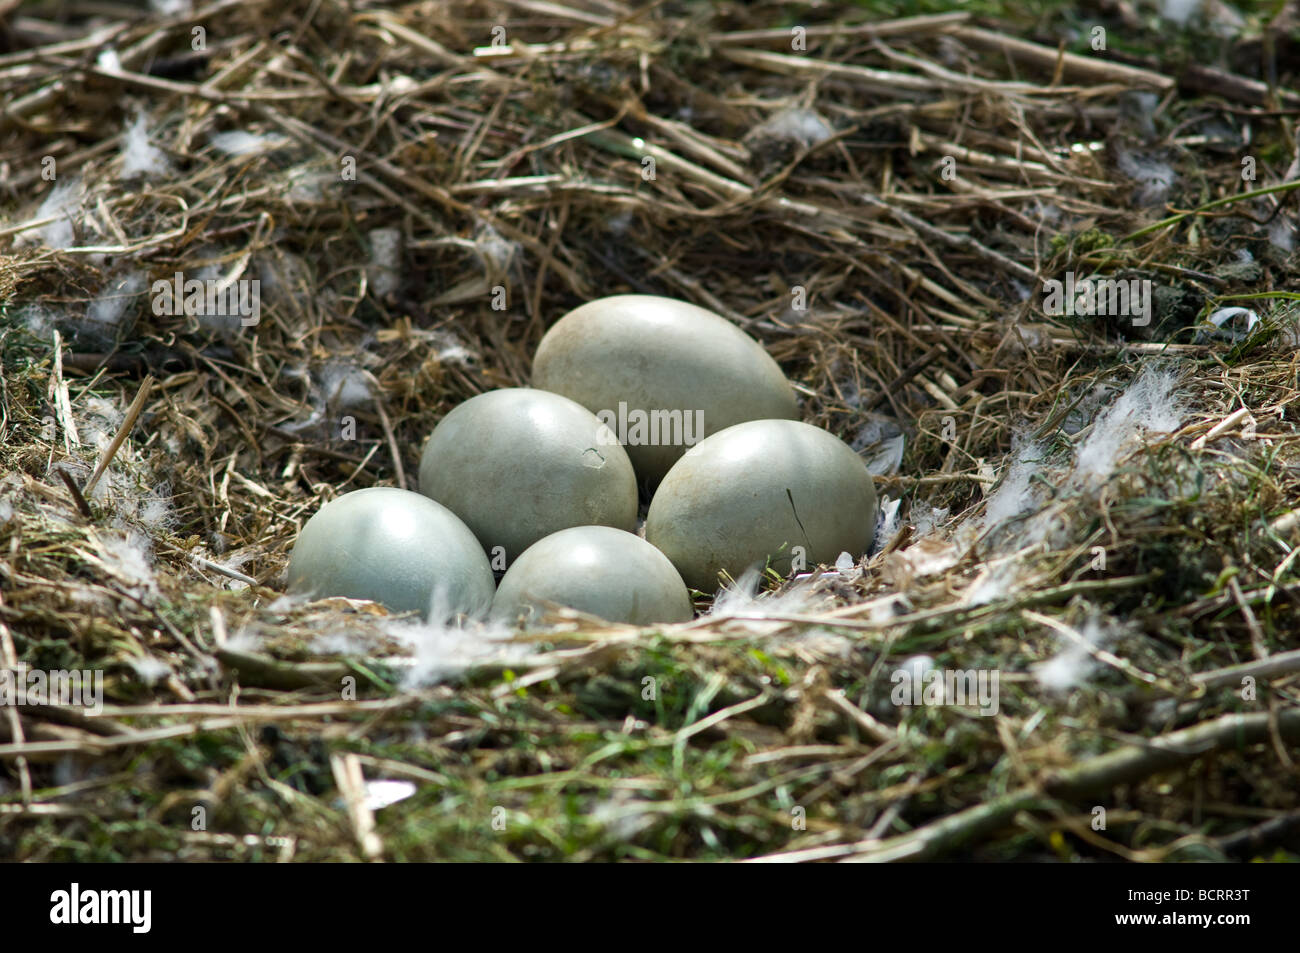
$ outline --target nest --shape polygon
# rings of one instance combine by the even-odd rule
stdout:
[[[0,223],[0,662],[11,672],[79,671],[103,681],[98,711],[48,698],[0,706],[0,856],[34,859],[1039,859],[1298,859],[1300,441],[1297,436],[1296,93],[1291,21],[1166,34],[1155,18],[1115,3],[1098,22],[1127,38],[1103,55],[1069,7],[1034,25],[948,13],[866,21],[854,4],[821,4],[816,22],[792,24],[779,4],[436,2],[388,5],[220,0],[163,15],[34,5],[0,15],[4,194]],[[580,302],[620,291],[672,295],[718,311],[761,340],[795,383],[805,419],[838,434],[869,460],[884,502],[876,552],[860,561],[740,580],[686,625],[635,629],[562,613],[523,635],[425,626],[365,603],[284,599],[282,573],[298,529],[328,499],[364,485],[410,486],[424,438],[451,406],[488,389],[529,383],[529,357],[547,326]],[[154,303],[177,273],[223,291],[259,281],[257,320]],[[1080,279],[1132,292],[1126,305],[1053,308],[1048,282]]]

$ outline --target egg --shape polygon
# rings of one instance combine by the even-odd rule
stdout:
[[[782,574],[834,561],[844,551],[856,560],[870,549],[876,525],[877,503],[872,479],[860,457],[833,434],[799,421],[762,420],[743,423],[714,434],[686,452],[665,477],[652,499],[645,526],[646,539],[667,555],[688,585],[707,592],[717,588],[719,571],[725,570],[734,578],[770,558],[772,567]]]
[[[621,439],[641,480],[653,487],[692,444],[735,424],[756,419],[794,419],[799,415],[794,392],[778,365],[759,343],[718,314],[686,302],[650,295],[619,295],[594,300],[567,313],[546,333],[535,352],[533,386],[570,397],[600,417]]]
[[[635,529],[638,502],[636,479],[632,464],[614,434],[584,407],[559,394],[528,388],[509,388],[482,393],[456,407],[435,427],[425,447],[419,472],[419,491],[450,509],[468,525],[491,557],[493,567],[503,569],[534,542],[557,531],[574,526],[604,525],[626,530]]]
[[[293,549],[287,573],[289,591],[321,597],[337,596],[378,601],[395,612],[417,611],[427,617],[435,603],[440,615],[479,614],[491,606],[495,577],[478,541],[467,526],[447,508],[419,494],[397,488],[377,487],[352,491],[325,504],[304,524]]]
[[[554,533],[537,542],[522,553],[502,578],[492,609],[492,615],[513,621],[523,615],[535,615],[545,601],[565,606],[611,621],[638,625],[690,621],[694,612],[686,586],[668,558],[653,546],[632,533],[603,526],[581,526]]]

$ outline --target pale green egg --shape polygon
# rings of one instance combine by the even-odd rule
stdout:
[[[287,573],[289,590],[319,598],[336,596],[377,601],[396,612],[417,611],[428,617],[432,606],[440,616],[483,613],[493,599],[494,577],[481,545],[466,525],[447,508],[419,494],[397,488],[379,487],[351,491],[324,505],[306,522],[293,548]]]
[[[559,531],[535,543],[520,555],[501,580],[491,613],[508,621],[539,616],[544,603],[554,603],[611,621],[638,625],[690,621],[694,613],[686,586],[666,555],[632,533],[603,526],[584,526]]]
[[[778,365],[759,343],[722,316],[687,302],[650,295],[618,295],[590,301],[565,315],[541,339],[533,365],[534,386],[570,397],[600,417],[619,435],[641,480],[651,487],[656,484],[689,447],[715,432],[745,421],[770,418],[795,419],[799,415],[794,392]]]
[[[736,579],[750,567],[762,568],[767,560],[781,574],[835,561],[842,551],[857,559],[869,550],[875,533],[877,504],[873,481],[862,459],[835,435],[805,423],[786,420],[761,420],[740,424],[710,436],[687,452],[667,474],[652,500],[646,520],[646,539],[667,555],[688,585],[709,593],[717,589],[722,569]]]
[[[535,541],[572,526],[604,525],[626,530],[635,529],[637,510],[636,478],[629,458],[615,436],[589,410],[559,394],[528,388],[508,388],[480,394],[453,409],[435,428],[425,447],[419,473],[420,492],[454,511],[472,530],[492,558],[493,568],[503,568]]]

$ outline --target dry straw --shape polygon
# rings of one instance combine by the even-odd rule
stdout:
[[[1284,841],[1296,812],[1298,491],[1294,301],[1300,273],[1279,229],[1295,219],[1294,73],[1268,86],[1231,56],[1180,72],[1168,58],[1061,48],[1052,37],[956,13],[862,24],[851,5],[830,5],[793,47],[781,6],[528,2],[366,5],[223,0],[172,16],[44,18],[43,7],[7,11],[0,67],[5,202],[0,230],[0,647],[5,665],[105,670],[105,714],[55,704],[8,707],[0,721],[0,854],[25,858],[562,858],[767,857],[778,861],[1106,855],[1142,860],[1255,856]],[[433,424],[456,403],[488,389],[528,383],[530,356],[547,325],[584,299],[624,290],[682,297],[723,313],[762,341],[795,381],[809,419],[884,460],[878,487],[901,506],[876,555],[853,569],[764,584],[681,627],[639,631],[562,613],[559,627],[483,653],[449,630],[415,630],[370,605],[280,600],[281,574],[298,528],[326,499],[363,485],[403,485]],[[1155,284],[1152,322],[1044,314],[1042,281],[1069,272]],[[998,715],[950,705],[891,705],[891,673],[922,652],[941,669],[1000,673]],[[226,287],[262,282],[256,326],[151,310],[148,290],[99,304],[182,270]],[[1261,333],[1238,339],[1192,327],[1229,295],[1263,292]],[[417,797],[372,811],[366,777],[414,780]],[[124,132],[140,114],[146,152],[123,179]],[[1258,181],[1243,188],[1241,153],[1256,157]],[[1132,199],[1140,186],[1167,189],[1150,207]]]

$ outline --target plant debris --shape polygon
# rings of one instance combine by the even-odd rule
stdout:
[[[796,24],[787,5],[427,0],[393,5],[218,0],[190,5],[30,4],[0,11],[0,674],[0,857],[24,860],[916,860],[1300,860],[1300,557],[1300,301],[1297,37],[1256,18],[1201,17],[1185,2],[1149,12],[1052,4],[1032,23],[992,1],[961,12],[871,16],[877,4],[825,3]],[[529,357],[548,326],[578,303],[620,291],[676,296],[721,313],[763,342],[797,387],[805,420],[835,432],[871,462],[886,509],[876,552],[860,562],[744,577],[684,625],[632,629],[561,611],[526,633],[424,627],[367,602],[286,599],[282,575],[299,528],[323,503],[359,486],[406,485],[435,422],[469,396],[530,381]],[[103,683],[99,707],[14,694],[56,671]],[[1076,290],[1047,307],[1049,281]]]

